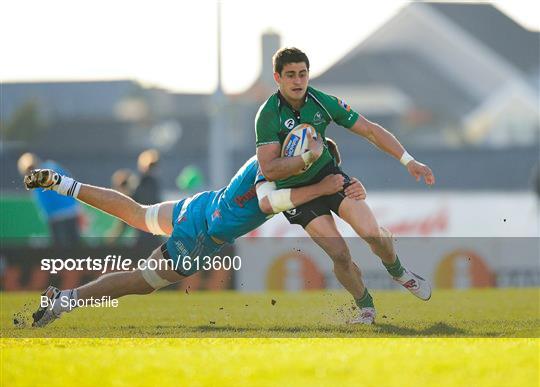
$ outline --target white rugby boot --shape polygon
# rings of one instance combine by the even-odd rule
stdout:
[[[353,319],[348,322],[351,324],[357,324],[370,325],[374,324],[376,315],[376,311],[375,308],[371,307],[364,307],[359,310],[359,315]]]
[[[61,292],[57,287],[49,286],[42,295],[47,297],[47,305],[42,307],[42,298],[40,298],[40,303],[38,309],[32,314],[33,320],[32,327],[43,327],[51,323],[55,320],[60,317],[61,313],[57,313],[54,311],[53,302],[59,302],[59,297]]]
[[[428,281],[414,273],[404,268],[404,271],[401,277],[397,278],[394,277],[394,280],[400,284],[419,299],[426,301],[430,299],[432,291],[431,286]]]

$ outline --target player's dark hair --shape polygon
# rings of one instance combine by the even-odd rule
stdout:
[[[338,146],[336,142],[333,139],[326,137],[327,146],[330,153],[335,160],[338,166],[341,164],[341,158]]]
[[[286,64],[295,63],[299,63],[304,62],[309,72],[310,63],[309,65],[309,60],[306,54],[297,48],[294,47],[280,48],[273,56],[273,66],[274,72],[281,74],[283,68]]]

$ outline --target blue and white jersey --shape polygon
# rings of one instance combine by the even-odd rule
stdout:
[[[173,231],[166,243],[167,257],[174,261],[176,271],[182,275],[188,276],[200,269],[193,265],[187,265],[191,268],[185,268],[183,262],[189,257],[194,258],[200,256],[212,256],[222,248],[223,244],[217,243],[212,237],[231,243],[237,238],[253,230],[265,222],[271,215],[264,214],[259,208],[255,187],[256,183],[264,180],[264,176],[260,172],[259,165],[255,156],[245,163],[232,179],[228,186],[218,191],[207,191],[179,201],[174,207],[172,221]]]
[[[272,216],[262,212],[259,207],[256,191],[255,183],[265,179],[260,172],[258,161],[255,155],[242,166],[231,180],[228,186],[219,191],[214,197],[206,209],[206,217],[208,225],[208,234],[221,240],[231,243],[237,238],[253,230],[262,224]]]

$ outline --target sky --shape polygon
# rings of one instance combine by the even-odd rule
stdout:
[[[134,79],[148,86],[161,87],[175,92],[198,93],[211,93],[217,85],[217,0],[180,1],[160,0],[145,1],[97,0],[82,2],[59,0],[7,0],[2,3],[0,81],[88,80],[107,79]],[[340,1],[296,0],[221,0],[222,26],[222,83],[226,93],[238,93],[249,87],[257,77],[261,68],[260,37],[263,32],[271,30],[282,35],[282,46],[297,46],[308,54],[311,64],[311,75],[315,76],[328,68],[399,11],[407,2],[399,0]],[[496,6],[528,28],[540,31],[540,1],[508,0],[496,2]]]

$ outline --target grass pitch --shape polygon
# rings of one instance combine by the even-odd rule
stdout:
[[[430,301],[423,302],[406,292],[386,291],[374,291],[373,295],[378,312],[377,324],[373,326],[346,325],[347,321],[357,313],[350,296],[345,292],[333,292],[325,291],[294,293],[274,292],[251,294],[232,292],[199,292],[187,294],[174,291],[163,291],[148,296],[130,296],[119,299],[119,308],[81,308],[65,316],[44,329],[35,329],[28,326],[31,313],[37,307],[38,293],[20,293],[2,294],[2,333],[4,337],[87,337],[91,338],[114,337],[319,337],[540,337],[539,289],[491,289],[486,290],[450,291],[436,291]],[[22,327],[17,327],[13,325],[14,315]]]
[[[1,382],[1,386],[52,385],[194,385],[274,386],[289,385],[342,385],[391,386],[395,385],[452,386],[538,386],[540,342],[539,289],[502,289],[496,290],[436,291],[429,303],[422,302],[403,292],[373,292],[379,315],[375,326],[347,326],[344,322],[354,314],[346,292],[330,292],[242,294],[236,293],[194,293],[162,292],[148,296],[134,296],[121,299],[118,309],[78,309],[45,329],[13,327],[13,314],[21,310],[25,303],[36,304],[37,293],[2,293]]]

